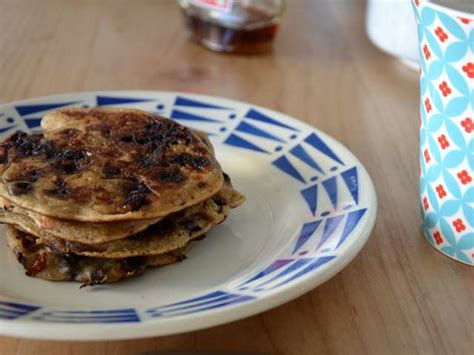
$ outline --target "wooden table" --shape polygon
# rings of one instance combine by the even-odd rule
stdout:
[[[288,354],[466,354],[474,348],[474,287],[472,269],[438,253],[421,236],[418,209],[418,74],[373,47],[366,37],[364,29],[365,3],[353,0],[290,0],[272,55],[250,57],[223,55],[206,50],[187,40],[175,2],[171,0],[97,1],[46,0],[42,1],[0,0],[0,102],[65,92],[102,89],[126,89],[179,90],[227,97],[250,102],[284,112],[311,123],[341,141],[359,157],[373,178],[379,198],[379,213],[374,231],[367,245],[351,264],[338,275],[315,290],[285,305],[259,315],[223,326],[180,335],[141,340],[110,342],[50,342],[0,338],[0,354],[132,354],[159,349],[241,350]]]

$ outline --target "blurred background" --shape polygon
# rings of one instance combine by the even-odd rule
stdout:
[[[367,36],[367,28],[374,43],[388,53],[400,52],[400,45],[384,39],[383,32],[394,38],[399,30],[387,30],[387,24],[397,21],[393,9],[394,1],[333,0],[294,0],[286,2],[272,48],[262,54],[237,55],[214,52],[190,40],[180,5],[174,0],[45,1],[25,0],[3,0],[2,7],[0,50],[0,77],[4,83],[0,95],[0,100],[5,101],[64,92],[105,89],[179,90],[233,98],[284,111],[302,119],[306,119],[329,133],[347,134],[336,127],[354,126],[346,119],[356,111],[372,110],[384,101],[399,100],[415,110],[417,94],[417,73],[403,65],[396,59],[379,50]],[[409,0],[399,0],[394,2],[405,15],[409,6]],[[379,95],[377,102],[358,99],[370,95],[368,90]],[[411,38],[405,51],[412,53],[416,34],[412,33]],[[413,23],[412,15],[407,18],[404,34]],[[411,53],[406,59],[415,59]],[[417,133],[414,129],[411,133],[415,138]],[[381,21],[381,14],[388,20]]]

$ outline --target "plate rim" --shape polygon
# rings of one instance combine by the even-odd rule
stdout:
[[[286,113],[244,101],[218,96],[206,95],[190,92],[159,90],[93,90],[89,91],[63,93],[12,101],[0,104],[0,109],[18,104],[83,95],[138,95],[190,95],[210,100],[227,100],[242,105],[249,105],[255,108],[283,115],[288,120],[297,122],[321,136],[326,141],[342,150],[354,163],[363,174],[362,178],[367,182],[368,212],[365,222],[358,225],[352,233],[357,234],[350,247],[345,248],[338,256],[324,265],[293,282],[285,285],[280,288],[261,295],[257,298],[246,302],[197,313],[186,314],[165,318],[156,318],[141,322],[131,323],[96,324],[86,323],[55,323],[39,322],[29,319],[17,319],[13,321],[5,319],[0,319],[0,335],[11,336],[33,339],[56,340],[77,340],[82,341],[132,339],[177,334],[209,328],[249,317],[276,307],[297,298],[314,289],[334,276],[347,266],[361,250],[366,243],[374,228],[378,205],[376,191],[372,180],[365,167],[360,161],[347,147],[331,136],[308,123]]]

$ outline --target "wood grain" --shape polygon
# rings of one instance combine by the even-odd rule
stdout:
[[[279,110],[308,122],[340,140],[359,157],[373,178],[379,198],[379,213],[374,231],[367,245],[351,264],[338,275],[315,290],[281,307],[247,319],[206,330],[174,336],[141,340],[109,342],[46,342],[0,337],[0,354],[71,354],[134,354],[154,350],[242,350],[289,354],[468,354],[474,347],[474,287],[472,269],[437,253],[421,236],[417,202],[418,182],[418,81],[416,73],[373,47],[365,36],[364,25],[365,3],[354,0],[290,0],[273,53],[262,56],[236,56],[213,53],[187,40],[175,2],[170,0],[136,1],[2,0],[0,4],[0,102],[65,92],[101,89],[134,89],[179,90],[233,98]]]

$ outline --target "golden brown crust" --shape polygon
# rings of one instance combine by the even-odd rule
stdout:
[[[92,285],[116,282],[141,275],[146,271],[147,267],[166,265],[181,261],[185,258],[185,254],[194,243],[190,243],[182,248],[165,254],[147,257],[139,257],[120,259],[92,258],[70,254],[56,253],[36,240],[32,235],[21,231],[12,226],[8,225],[6,229],[7,244],[24,267],[27,275],[52,281],[74,281],[81,282],[85,285]]]
[[[204,234],[214,225],[221,223],[227,218],[230,209],[242,204],[244,198],[240,193],[232,188],[230,181],[226,181],[221,191],[212,197],[201,203],[167,216],[159,222],[142,231],[127,238],[101,243],[85,243],[75,240],[70,236],[55,236],[39,227],[30,217],[12,212],[8,210],[0,210],[0,222],[16,225],[18,229],[33,235],[42,243],[61,253],[72,253],[80,255],[105,258],[122,258],[147,255],[159,255],[183,247],[192,240],[197,238]]]
[[[21,207],[5,199],[0,197],[0,222],[22,226],[31,233],[40,235],[44,234],[59,237],[67,240],[90,244],[104,243],[125,238],[129,236],[140,232],[147,228],[151,225],[159,222],[160,218],[153,219],[125,221],[103,222],[83,222],[68,220],[64,220],[52,217],[42,215],[38,213]]]
[[[0,143],[0,222],[7,223],[7,242],[29,275],[55,281],[78,281],[90,285],[113,282],[140,275],[150,266],[164,265],[182,260],[186,251],[214,225],[224,221],[230,210],[244,202],[244,196],[232,188],[230,178],[224,174],[215,158],[213,147],[204,133],[190,130],[168,119],[137,110],[95,108],[91,109],[62,109],[46,115],[41,124],[44,132],[36,134],[16,133]]]
[[[180,245],[189,238],[194,238],[205,232],[214,224],[220,223],[227,215],[230,208],[234,208],[243,203],[245,197],[233,188],[229,178],[225,175],[225,182],[221,190],[211,198],[199,204],[192,206],[163,218],[161,225],[166,225],[174,227],[168,229],[165,237],[158,233],[152,234],[147,228],[152,226],[156,230],[161,229],[151,225],[157,224],[159,220],[120,221],[114,222],[97,222],[99,223],[67,221],[49,217],[45,217],[10,203],[0,204],[0,223],[13,224],[22,230],[32,234],[41,239],[46,243],[64,252],[80,252],[84,251],[108,253],[100,256],[109,257],[121,257],[134,255],[153,254],[159,253],[168,246]],[[148,234],[151,238],[143,238],[144,234]],[[110,234],[114,231],[120,235]],[[138,232],[141,237],[136,238]],[[130,241],[125,238],[132,237]],[[192,228],[192,233],[187,229]],[[131,233],[134,229],[137,232]]]
[[[156,224],[139,233],[124,239],[98,244],[87,244],[65,240],[46,233],[25,218],[16,217],[7,212],[0,213],[0,220],[9,223],[14,223],[21,230],[37,237],[40,242],[60,253],[72,253],[85,256],[105,258],[123,258],[148,255],[160,255],[183,247],[192,240],[198,238],[209,230],[214,225],[223,222],[228,215],[231,201],[227,201],[221,196],[216,196],[217,203],[212,197],[202,203],[171,215],[165,218]]]
[[[97,109],[63,109],[46,115],[41,123],[45,134],[15,134],[4,141],[0,146],[0,157],[2,180],[0,184],[0,195],[20,206],[48,216],[71,220],[95,222],[121,220],[159,218],[200,202],[219,191],[223,183],[222,172],[211,150],[204,142],[188,129],[171,120],[141,111],[124,109]]]

